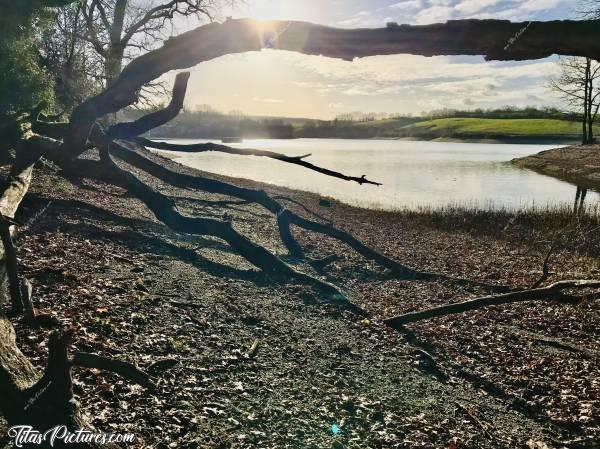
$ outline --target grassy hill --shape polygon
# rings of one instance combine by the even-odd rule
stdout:
[[[411,127],[442,132],[448,132],[461,134],[488,135],[494,134],[503,135],[512,135],[529,136],[546,135],[551,136],[578,135],[581,131],[581,124],[577,122],[554,119],[496,119],[474,118],[449,118],[426,121],[417,123]]]
[[[575,121],[571,121],[555,119],[500,119],[478,118],[448,118],[429,120],[410,119],[402,118],[359,123],[355,124],[354,127],[363,129],[366,134],[381,137],[410,137],[424,139],[449,138],[464,139],[530,140],[557,139],[578,141],[581,131],[581,124]],[[596,126],[596,133],[600,133],[600,126]],[[407,124],[407,120],[413,122]]]

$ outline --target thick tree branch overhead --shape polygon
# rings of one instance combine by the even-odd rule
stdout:
[[[169,71],[187,68],[226,55],[270,48],[350,60],[359,57],[394,54],[439,55],[483,55],[489,60],[519,60],[543,58],[554,54],[590,57],[600,59],[600,20],[578,21],[525,22],[517,23],[499,20],[460,20],[439,24],[419,26],[403,25],[377,29],[339,29],[304,22],[286,21],[262,22],[246,19],[241,19],[205,25],[169,40],[160,48],[133,60],[107,90],[76,108],[71,117],[72,128],[65,140],[64,149],[72,157],[82,152],[92,124],[97,118],[117,111],[135,102],[142,86]]]

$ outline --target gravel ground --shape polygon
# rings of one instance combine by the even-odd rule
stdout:
[[[88,421],[101,430],[135,433],[136,447],[225,448],[497,448],[594,447],[600,436],[599,407],[599,309],[596,301],[567,305],[542,302],[497,307],[410,325],[408,334],[399,334],[381,324],[382,319],[396,314],[464,299],[484,292],[449,284],[399,281],[338,242],[295,228],[295,235],[313,257],[339,253],[343,258],[326,269],[325,278],[339,286],[374,317],[368,321],[326,303],[309,287],[279,282],[263,275],[218,240],[174,233],[161,225],[143,205],[118,188],[87,180],[73,186],[47,168],[39,170],[18,218],[29,223],[18,241],[22,272],[33,281],[36,305],[77,330],[73,348],[132,361],[151,374],[159,388],[155,394],[109,373],[75,368],[75,390]],[[236,184],[263,188],[306,216],[303,206],[411,267],[519,287],[530,285],[539,275],[544,254],[525,237],[530,231],[501,217],[492,225],[507,232],[486,233],[467,218],[450,226],[425,215],[356,209],[333,201],[322,202],[316,195],[236,179]],[[260,206],[200,192],[171,189],[151,179],[145,179],[176,200],[183,213],[215,217],[230,214],[236,229],[285,258],[287,254],[279,241],[274,217]],[[587,278],[599,274],[597,259],[565,249],[552,258],[554,278]],[[20,348],[40,367],[44,366],[49,329],[30,329],[16,322]],[[163,161],[179,171],[194,172],[171,161]],[[313,273],[306,265],[287,260],[301,270]]]

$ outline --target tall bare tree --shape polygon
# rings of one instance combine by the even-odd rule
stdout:
[[[85,0],[82,7],[82,14],[86,30],[81,37],[91,44],[93,49],[102,59],[104,63],[104,73],[106,86],[111,85],[121,72],[124,62],[132,59],[142,53],[153,49],[160,45],[169,35],[168,30],[172,30],[173,20],[177,17],[193,17],[211,20],[218,7],[218,0]]]
[[[600,63],[590,58],[563,57],[557,63],[561,71],[558,76],[550,80],[549,87],[560,96],[569,109],[582,114],[582,145],[595,143],[594,126],[600,107]]]
[[[72,108],[99,92],[102,88],[104,83],[103,68],[103,61],[99,55],[92,50],[90,43],[79,37],[87,32],[82,13],[83,4],[79,2],[57,9],[53,27],[45,31],[39,50],[41,61],[46,68],[54,77],[55,82],[54,89],[58,109],[65,112],[70,112]]]
[[[592,19],[596,19],[600,18],[600,0],[580,0],[580,4],[579,7],[580,11],[586,19],[587,18]]]

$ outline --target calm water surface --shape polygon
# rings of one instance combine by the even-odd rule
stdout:
[[[573,205],[577,189],[574,185],[512,166],[509,161],[514,158],[532,154],[561,145],[519,145],[380,140],[301,139],[291,140],[249,140],[231,146],[270,150],[291,155],[313,154],[307,160],[319,165],[353,176],[367,175],[370,180],[381,182],[383,186],[360,185],[325,176],[300,167],[266,158],[230,155],[217,153],[181,154],[177,162],[206,171],[237,177],[241,177],[282,186],[309,191],[332,197],[353,205],[391,209],[434,207],[453,205],[475,206],[483,208],[515,208]],[[587,192],[586,204],[594,204],[600,200],[597,192]],[[173,143],[189,143],[206,141],[169,140]]]

